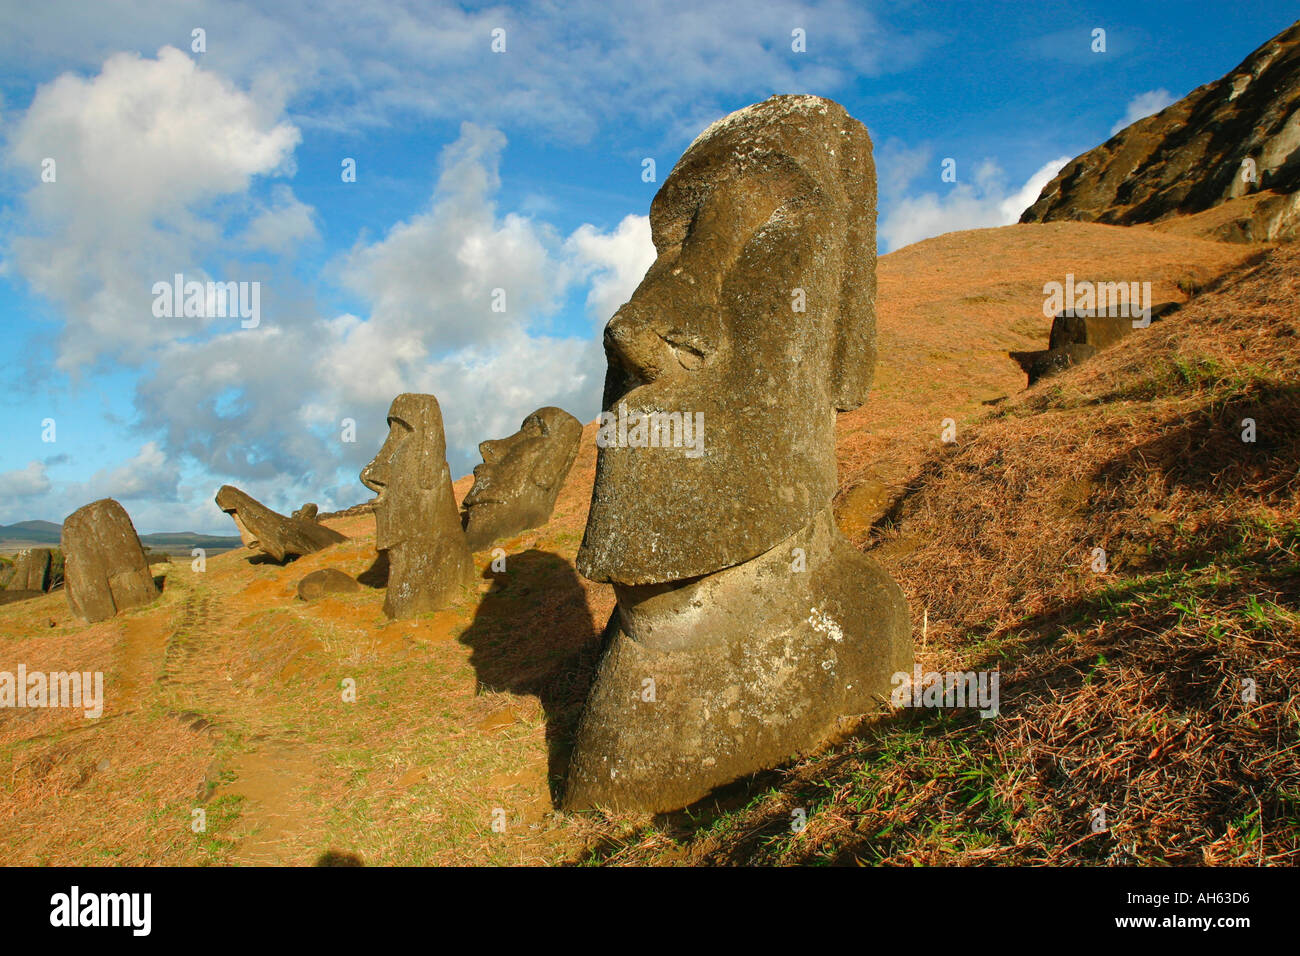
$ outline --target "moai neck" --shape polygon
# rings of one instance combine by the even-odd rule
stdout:
[[[819,581],[834,558],[834,545],[840,537],[829,505],[809,523],[771,549],[750,560],[704,576],[662,584],[630,586],[615,585],[618,620],[623,633],[649,649],[659,651],[716,644],[743,643],[757,632],[787,626],[814,613]]]

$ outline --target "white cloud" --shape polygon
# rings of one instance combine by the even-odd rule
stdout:
[[[591,285],[586,304],[593,317],[604,323],[628,300],[656,257],[648,215],[627,215],[612,233],[603,234],[587,223],[579,227],[566,242],[566,247],[581,274],[590,280]]]
[[[308,5],[202,0],[180,4],[157,0],[93,7],[71,0],[43,0],[38,8],[0,4],[0,49],[8,62],[46,70],[97,65],[108,51],[187,43],[194,25],[207,29],[207,49],[201,61],[255,90],[288,97],[299,123],[339,129],[386,125],[411,115],[460,120],[471,110],[480,123],[520,125],[579,143],[589,138],[603,120],[644,122],[676,139],[690,138],[730,100],[762,97],[772,92],[818,90],[831,95],[865,78],[911,65],[942,39],[933,31],[894,32],[867,5],[840,0],[752,0],[740,6],[728,0],[698,0],[687,7],[667,0],[614,5],[598,0],[533,5],[522,11],[501,5],[469,10],[450,0],[413,4],[399,0],[324,0]],[[810,55],[791,55],[791,29],[805,29]],[[506,30],[506,52],[491,53],[492,29]]]
[[[1139,120],[1157,113],[1173,103],[1175,99],[1168,90],[1161,88],[1137,94],[1128,104],[1124,117],[1117,122],[1109,131],[1112,136]]]
[[[57,365],[71,371],[108,357],[135,363],[144,359],[160,341],[194,333],[193,326],[153,318],[151,285],[180,271],[199,278],[202,260],[223,240],[222,220],[212,207],[216,200],[246,194],[254,177],[292,172],[292,153],[301,136],[293,125],[278,118],[279,108],[265,105],[172,47],[163,47],[154,59],[123,53],[108,57],[98,75],[87,80],[70,72],[41,87],[9,138],[6,162],[20,177],[33,183],[23,197],[26,215],[23,232],[11,240],[10,266],[37,293],[59,306],[68,320],[58,346]],[[55,160],[55,182],[37,181],[46,157]],[[287,189],[277,197],[281,208],[294,202]]]
[[[45,494],[51,489],[52,485],[47,475],[44,463],[34,460],[23,468],[0,473],[0,501],[7,505],[12,499],[33,497]]]
[[[477,443],[514,432],[525,415],[541,405],[557,404],[585,420],[597,412],[605,368],[598,323],[630,296],[653,255],[646,218],[629,216],[607,233],[585,224],[563,239],[549,223],[497,209],[498,163],[506,139],[494,129],[465,124],[458,139],[446,147],[428,205],[372,242],[360,242],[328,266],[325,278],[356,291],[364,307],[355,314],[320,316],[307,293],[273,283],[264,287],[262,328],[221,332],[205,340],[161,343],[153,351],[157,367],[139,381],[135,401],[144,431],[161,434],[160,445],[174,459],[186,457],[282,511],[313,499],[325,510],[354,503],[368,495],[354,478],[384,440],[388,404],[401,391],[432,392],[442,407],[453,474],[466,474],[477,461]],[[551,315],[570,290],[587,282],[592,331],[571,337],[557,336],[550,328]],[[340,441],[344,418],[356,421],[356,443]],[[492,311],[492,289],[506,289],[506,311]]]
[[[288,252],[302,242],[319,238],[313,207],[299,201],[288,186],[278,183],[273,190],[273,202],[268,206],[263,207],[249,223],[242,237],[243,243],[248,247],[279,253]]]
[[[459,139],[444,149],[440,175],[427,210],[394,226],[381,241],[356,246],[336,267],[342,283],[372,303],[370,335],[391,342],[404,361],[419,361],[433,347],[444,351],[490,341],[496,333],[516,326],[523,319],[553,312],[570,277],[564,263],[553,256],[559,240],[549,225],[513,213],[497,216],[494,196],[499,187],[498,162],[506,138],[497,130],[464,122]],[[359,383],[364,392],[373,389],[368,383]]]
[[[1021,213],[1036,200],[1042,189],[1071,158],[1063,156],[1052,160],[1040,167],[1018,190],[1007,185],[1004,172],[992,160],[986,160],[975,167],[969,179],[964,179],[961,164],[957,166],[958,181],[943,192],[927,192],[916,195],[903,195],[906,184],[929,163],[917,161],[927,155],[896,147],[882,151],[882,157],[891,167],[887,181],[899,193],[893,197],[889,214],[879,222],[878,235],[882,251],[892,251],[923,239],[954,231],[1008,225],[1017,222]],[[910,174],[900,174],[894,164],[901,161],[908,162]],[[940,167],[934,164],[936,179]]]
[[[136,499],[175,500],[181,473],[155,441],[144,444],[135,456],[121,465],[96,472],[73,497],[87,501],[108,497],[125,500]]]
[[[1037,201],[1043,189],[1072,159],[1067,156],[1060,156],[1046,163],[1032,175],[1022,188],[999,204],[999,210],[1003,220],[1002,224],[1009,224],[1017,222],[1022,213]]]

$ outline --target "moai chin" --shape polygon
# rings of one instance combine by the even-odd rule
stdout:
[[[468,546],[473,551],[484,550],[496,540],[545,524],[550,518],[559,493],[576,457],[583,427],[574,416],[556,407],[543,407],[527,416],[516,433],[503,439],[483,441],[479,446],[484,462],[474,468],[475,483],[465,498],[464,524]]]
[[[460,593],[461,588],[473,584],[475,572],[456,506],[446,455],[444,426],[438,402],[433,395],[405,393],[394,398],[388,414],[389,434],[382,449],[360,474],[361,483],[378,494],[374,507],[376,522],[376,549],[388,552],[389,574],[384,610],[389,618],[408,618],[449,605]]]
[[[605,415],[631,418],[676,413],[704,427],[694,446],[626,441],[611,427],[600,446],[590,514],[576,566],[585,577],[613,584],[617,601],[595,681],[577,734],[564,803],[572,811],[598,806],[659,812],[681,808],[741,776],[772,766],[824,742],[845,716],[874,712],[890,697],[892,674],[912,668],[908,610],[900,588],[877,563],[850,545],[834,524],[830,502],[836,490],[835,414],[864,403],[875,365],[875,174],[868,130],[835,102],[811,96],[776,96],[725,117],[705,130],[686,151],[654,199],[649,216],[658,257],[635,292],[605,329]]]

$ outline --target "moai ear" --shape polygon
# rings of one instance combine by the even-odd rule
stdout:
[[[419,488],[424,491],[432,491],[437,485],[437,480],[442,469],[436,450],[435,443],[426,438],[420,456],[417,479]]]
[[[876,180],[871,141],[866,127],[852,121],[845,129],[838,155],[840,162],[840,178],[849,204],[864,213],[851,218],[840,274],[838,312],[833,323],[834,337],[832,356],[831,394],[833,407],[839,411],[853,410],[865,402],[873,379],[876,362]]]

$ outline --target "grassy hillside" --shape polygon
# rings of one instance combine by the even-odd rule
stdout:
[[[594,429],[591,425],[549,525],[503,542],[507,572],[490,572],[454,606],[412,622],[387,622],[379,589],[303,604],[294,585],[311,570],[333,566],[363,577],[375,560],[372,516],[328,520],[351,540],[283,567],[256,561],[244,548],[211,558],[203,571],[177,559],[156,604],[89,627],[71,617],[61,594],[0,608],[0,667],[104,670],[109,688],[104,718],[50,710],[0,710],[0,841],[12,863],[312,863],[331,851],[375,864],[468,863],[1292,861],[1297,847],[1296,686],[1297,526],[1296,255],[1238,246],[1140,228],[1063,223],[950,234],[881,258],[879,295],[881,370],[871,401],[839,421],[841,527],[888,566],[909,594],[921,663],[929,670],[1001,667],[1001,718],[904,711],[798,766],[739,783],[689,813],[661,819],[556,814],[551,800],[591,668],[595,637],[613,607],[612,591],[573,572],[594,474]],[[1176,316],[1032,391],[1005,351],[1043,346],[1042,284],[1070,271],[1081,277],[1153,280],[1156,300],[1199,294]],[[1235,422],[1248,415],[1258,422],[1258,442],[1243,446]],[[1110,831],[1089,836],[1088,814],[1104,804]],[[1107,549],[1109,571],[1090,572],[1092,548]],[[943,418],[958,422],[956,444],[938,441]],[[1240,701],[1240,678],[1256,681],[1256,703]],[[206,811],[206,831],[192,831],[193,809]],[[792,811],[803,810],[809,826],[793,834]]]
[[[1300,672],[1300,251],[1288,247],[1230,276],[1172,319],[1002,405],[933,454],[907,492],[871,533],[867,546],[902,582],[915,613],[927,622],[919,660],[927,670],[1001,669],[1000,717],[913,710],[863,729],[859,738],[790,770],[735,788],[721,808],[613,837],[592,859],[621,862],[771,863],[1295,863],[1300,847],[1300,709],[1293,695]],[[1241,441],[1244,418],[1257,422],[1256,442]],[[1108,553],[1106,573],[1091,570],[1096,547]],[[1093,833],[1089,820],[1103,807],[1108,829]],[[807,814],[807,829],[791,832],[794,810]]]

